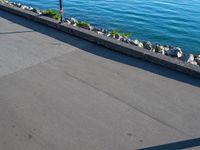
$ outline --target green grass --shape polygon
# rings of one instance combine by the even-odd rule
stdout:
[[[50,17],[54,19],[59,20],[60,16],[60,13],[52,9],[47,9],[49,10],[45,10],[43,13],[43,15]]]
[[[116,29],[112,29],[111,34],[113,36],[118,35],[122,37],[123,38],[127,38],[132,34],[130,33],[122,33],[118,30]]]
[[[86,27],[90,26],[89,25],[89,24],[85,22],[79,21],[76,25],[76,26],[81,28]]]
[[[130,38],[128,37],[132,34],[130,33],[121,33],[121,36],[124,38]]]
[[[112,29],[111,34],[113,36],[118,35],[116,34],[120,35],[119,30],[115,29]]]

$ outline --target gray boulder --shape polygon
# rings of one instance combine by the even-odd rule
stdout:
[[[192,62],[188,62],[193,65],[197,65],[199,64],[195,61],[190,61]]]
[[[95,26],[92,30],[92,31],[97,32],[101,32],[101,29],[96,27]]]
[[[195,58],[195,60],[199,66],[200,64],[200,57],[196,57],[198,58]]]
[[[130,42],[130,43],[141,48],[143,48],[143,43],[137,40],[133,40],[131,41]]]
[[[165,52],[169,50],[169,47],[164,46],[164,50]]]
[[[12,4],[14,3],[11,2],[6,3],[11,6],[14,6],[16,6]]]
[[[104,33],[100,31],[95,32],[100,35],[104,35]]]
[[[200,54],[194,54],[194,58],[197,59],[195,58],[200,58]]]
[[[115,39],[120,40],[122,37],[121,38],[120,34],[115,34],[114,37]]]
[[[159,53],[163,55],[165,55],[165,52],[162,48],[162,50],[157,53]]]
[[[164,47],[160,45],[156,45],[155,51],[159,53],[162,53],[160,52],[164,51]]]
[[[121,38],[121,40],[122,42],[129,43],[129,39],[125,38]]]
[[[186,54],[182,55],[182,57],[180,59],[188,63],[195,61],[194,60],[194,55],[192,54]]]
[[[22,4],[21,3],[17,3],[16,5],[17,7],[21,7]]]
[[[103,34],[108,34],[108,30],[106,29],[101,29],[101,32],[105,33]]]
[[[28,6],[24,5],[20,5],[22,6],[19,8],[26,10],[30,10]]]
[[[34,8],[29,6],[28,6],[26,10],[33,11]]]
[[[132,44],[136,46],[138,46],[140,42],[137,40],[131,40],[131,44]]]
[[[170,48],[168,51],[167,50],[165,54],[172,57],[177,57],[178,58],[182,57],[183,54],[181,49],[178,47],[172,47],[174,48]]]
[[[143,43],[141,41],[138,45],[138,47],[143,48]]]
[[[164,47],[159,44],[155,44],[152,46],[155,52],[160,53],[164,55],[165,55],[165,52]]]
[[[112,37],[111,33],[109,33],[105,36],[109,37]]]
[[[113,38],[119,40],[122,38],[119,34],[114,34],[114,35],[110,33],[109,34],[108,32],[107,37]]]
[[[92,31],[97,32],[101,32],[105,34],[108,34],[108,31],[105,29],[94,27],[93,27]]]
[[[14,6],[16,6],[17,3],[13,2],[8,3]]]
[[[71,23],[73,25],[78,23],[78,20],[72,17],[68,19]]]
[[[156,48],[158,44],[154,44],[156,43],[152,44],[152,48],[155,49],[156,49]]]
[[[42,14],[42,11],[38,9],[34,8],[33,9],[32,11],[40,15]]]
[[[63,21],[64,23],[71,24],[71,23],[68,19],[64,19]]]
[[[122,42],[129,43],[130,43],[131,40],[127,38],[122,38],[120,39]]]
[[[149,41],[143,43],[145,49],[150,50],[154,49],[153,48],[152,43]]]

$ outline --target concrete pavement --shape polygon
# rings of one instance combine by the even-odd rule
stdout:
[[[199,138],[200,134],[200,80],[186,75],[163,68],[156,65],[122,55],[101,47],[25,19],[0,11],[0,150],[92,150],[131,150],[165,144],[185,140],[189,140]],[[189,147],[192,149],[199,147]]]

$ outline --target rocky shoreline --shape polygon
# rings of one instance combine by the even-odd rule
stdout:
[[[125,33],[120,33],[120,32],[115,30],[111,31],[109,31],[105,29],[94,27],[89,24],[85,22],[80,21],[74,18],[65,18],[63,22],[64,23],[74,26],[86,29],[96,33],[100,35],[109,37],[135,46],[146,49],[146,50],[151,51],[156,53],[160,53],[162,55],[166,55],[175,59],[179,59],[190,64],[200,66],[200,54],[186,54],[178,47],[168,45],[164,45],[152,43],[149,41],[140,41],[136,39],[134,40],[129,38],[129,34]],[[24,5],[20,3],[11,2],[3,0],[0,0],[1,3],[5,3],[11,6],[21,8],[21,9],[31,11],[36,13],[39,15],[43,15],[48,16],[44,14],[45,11],[39,9]]]

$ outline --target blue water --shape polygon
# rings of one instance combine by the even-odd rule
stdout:
[[[65,17],[74,17],[83,21],[91,23],[92,25],[109,29],[118,29],[123,32],[132,32],[132,38],[136,38],[142,40],[149,40],[155,43],[167,44],[177,46],[182,48],[185,52],[200,53],[200,0],[63,0],[64,14]],[[59,9],[59,0],[14,0],[15,2],[19,2],[35,7],[42,9],[49,9],[47,8]]]

